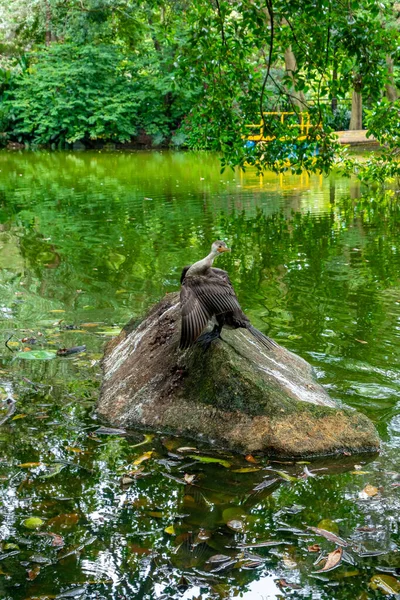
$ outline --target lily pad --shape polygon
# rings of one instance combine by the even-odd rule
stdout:
[[[22,352],[18,353],[18,358],[26,360],[50,360],[55,358],[56,356],[56,352],[44,350],[36,350],[32,351]]]

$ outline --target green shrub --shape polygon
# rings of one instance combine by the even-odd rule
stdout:
[[[126,60],[117,47],[105,44],[80,46],[65,44],[54,44],[33,54],[30,66],[18,79],[12,97],[7,102],[13,122],[10,133],[19,140],[27,139],[33,143],[42,144],[102,139],[106,140],[127,141],[136,133],[137,113],[138,101],[135,95],[134,82]]]

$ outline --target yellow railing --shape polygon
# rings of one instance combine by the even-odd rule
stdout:
[[[309,112],[301,112],[297,113],[293,112],[264,112],[264,118],[257,124],[249,124],[245,126],[254,130],[258,129],[258,133],[246,136],[246,140],[255,142],[266,141],[270,141],[275,139],[276,135],[265,135],[264,128],[273,123],[273,119],[270,117],[278,117],[281,124],[283,124],[288,116],[296,115],[301,118],[299,123],[293,123],[288,126],[291,128],[299,128],[299,134],[298,139],[306,139],[311,125]]]

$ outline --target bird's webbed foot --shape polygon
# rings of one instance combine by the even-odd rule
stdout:
[[[221,330],[217,324],[212,331],[206,332],[197,338],[196,345],[199,345],[204,351],[208,350],[212,342],[218,339],[221,339]]]

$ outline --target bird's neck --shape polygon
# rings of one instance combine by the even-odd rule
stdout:
[[[189,269],[186,276],[192,276],[204,274],[207,270],[212,267],[214,260],[219,254],[211,251],[209,255],[193,264]]]

